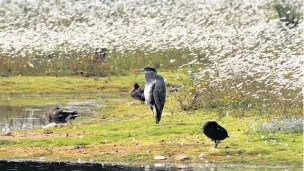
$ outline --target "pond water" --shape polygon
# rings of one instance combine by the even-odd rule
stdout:
[[[117,165],[113,164],[91,163],[76,163],[54,162],[47,162],[27,161],[21,162],[23,161],[0,161],[0,171],[11,171],[15,170],[22,171],[29,171],[33,170],[50,171],[56,170],[69,171],[84,171],[88,170],[93,171],[120,171],[124,170],[131,171],[173,171],[177,170],[182,171],[190,171],[194,170],[213,171],[251,171],[255,170],[260,171],[294,171],[303,170],[300,168],[272,167],[265,167],[250,165],[226,165],[204,164],[193,164],[189,165],[183,164],[159,164],[140,166]]]
[[[62,109],[75,110],[79,113],[80,117],[92,117],[96,115],[94,109],[101,105],[100,96],[96,95],[84,95],[76,94],[78,95],[64,94],[53,94],[51,95],[32,95],[12,96],[4,95],[0,96],[0,128],[2,131],[9,130],[15,130],[40,128],[45,125],[49,124],[48,116],[51,111],[53,111],[56,106],[58,106]]]
[[[31,107],[11,106],[1,106],[0,109],[0,125],[1,129],[6,128],[8,128],[12,130],[29,129],[37,128],[47,124],[48,122],[47,118],[47,114],[48,110],[47,107]]]

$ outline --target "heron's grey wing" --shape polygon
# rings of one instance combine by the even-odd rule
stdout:
[[[156,79],[153,91],[153,96],[155,104],[156,107],[159,112],[161,113],[163,110],[166,98],[166,88],[164,80],[162,76],[158,75],[157,74]]]

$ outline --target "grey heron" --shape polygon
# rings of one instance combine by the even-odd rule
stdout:
[[[146,103],[149,105],[153,113],[156,120],[156,124],[159,124],[166,99],[166,87],[165,82],[162,76],[157,74],[156,70],[149,66],[145,66],[142,70],[145,74],[145,82],[146,82],[144,90],[144,95]]]

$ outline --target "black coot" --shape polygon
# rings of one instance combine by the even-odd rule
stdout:
[[[226,129],[221,126],[216,123],[218,122],[212,121],[206,121],[202,126],[202,130],[205,135],[213,141],[215,142],[215,144],[214,148],[218,148],[217,147],[221,140],[223,140],[228,137],[229,137]]]

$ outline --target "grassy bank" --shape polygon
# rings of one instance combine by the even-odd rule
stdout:
[[[132,90],[134,82],[138,82],[143,87],[144,77],[142,73],[135,74],[131,73],[126,76],[119,76],[97,77],[84,77],[80,76],[70,77],[54,77],[50,76],[46,77],[40,76],[36,77],[24,76],[4,77],[0,77],[0,94],[38,94],[65,93],[93,93],[116,92],[126,92]],[[177,80],[181,81],[185,80],[186,74],[175,74],[172,72],[162,72],[162,75],[166,78],[168,82],[176,82]]]
[[[262,121],[267,122],[268,118],[263,118],[255,114],[253,110],[247,110],[243,116],[238,118],[227,115],[221,117],[216,109],[183,111],[176,108],[175,94],[169,94],[162,120],[160,125],[156,125],[149,107],[138,102],[132,104],[128,103],[133,100],[127,95],[111,98],[107,104],[96,109],[98,116],[90,118],[79,118],[67,124],[52,128],[13,132],[13,136],[0,136],[0,159],[38,159],[42,157],[46,160],[63,160],[108,161],[138,163],[147,163],[154,162],[153,157],[157,155],[163,155],[169,158],[162,162],[175,162],[175,156],[181,154],[189,155],[189,159],[184,162],[203,162],[256,164],[277,165],[302,165],[302,145],[303,133],[297,133],[277,131],[272,133],[255,131],[257,124]],[[16,77],[0,78],[0,93],[5,96],[12,94],[16,96],[26,93],[30,94],[49,93],[87,93],[128,92],[135,81],[143,83],[143,74],[137,75],[129,74],[129,76],[97,78],[71,77]],[[230,138],[223,140],[218,149],[212,149],[213,143],[208,138],[201,134],[201,124],[207,120],[216,120],[228,130]],[[180,84],[184,82],[185,75],[168,72],[162,72],[168,83]],[[207,156],[202,159],[198,159],[201,152]],[[28,105],[25,101],[22,105]],[[48,134],[45,132],[53,132]]]

